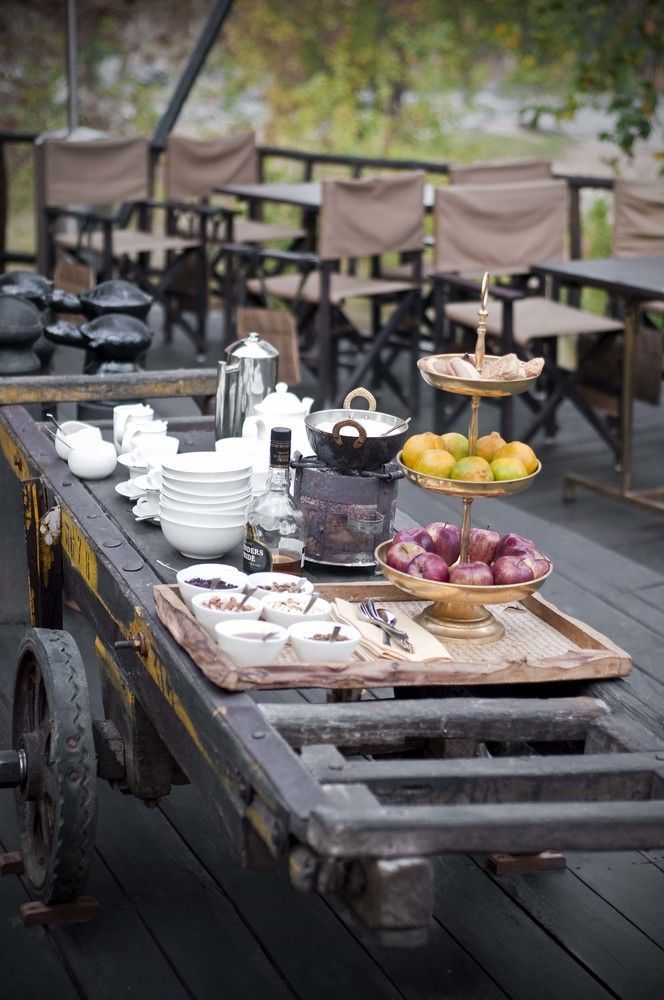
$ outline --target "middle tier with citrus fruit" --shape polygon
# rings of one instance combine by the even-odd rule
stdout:
[[[495,431],[477,439],[471,455],[468,436],[455,432],[438,435],[432,432],[425,432],[409,437],[397,457],[406,477],[419,486],[435,492],[472,498],[505,496],[519,492],[529,486],[542,468],[532,447],[520,441],[507,442]]]

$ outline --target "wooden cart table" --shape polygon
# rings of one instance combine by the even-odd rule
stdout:
[[[33,630],[23,643],[13,717],[25,735],[0,756],[0,785],[22,787],[23,863],[36,895],[53,904],[75,899],[83,890],[93,844],[97,776],[151,804],[168,794],[172,784],[191,781],[225,828],[242,862],[249,867],[275,866],[296,889],[337,894],[363,923],[389,940],[419,941],[432,912],[432,856],[445,852],[639,848],[664,846],[664,760],[661,741],[623,710],[614,710],[588,686],[567,685],[562,698],[553,686],[537,686],[537,697],[497,695],[482,687],[471,694],[437,690],[435,697],[373,698],[357,702],[303,705],[256,701],[247,693],[226,693],[208,681],[156,618],[152,587],[174,578],[157,560],[178,568],[186,563],[165,543],[158,528],[134,523],[128,504],[113,492],[122,475],[96,483],[83,483],[58,459],[47,434],[21,407],[11,406],[0,411],[0,445],[23,493]],[[81,660],[71,637],[62,632],[62,581],[67,592],[96,629],[106,719],[91,721]],[[211,422],[171,423],[186,449],[212,445]],[[475,756],[479,744],[489,744],[493,757]]]

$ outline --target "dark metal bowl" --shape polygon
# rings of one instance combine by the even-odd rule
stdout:
[[[154,298],[135,285],[120,279],[112,279],[98,285],[79,296],[81,312],[88,318],[93,319],[110,314],[120,314],[133,317],[139,320],[146,320]]]
[[[408,427],[382,437],[370,437],[371,424],[381,423],[396,426],[403,423],[402,419],[387,413],[348,409],[325,410],[310,414],[305,419],[306,433],[311,447],[317,457],[329,467],[343,471],[363,471],[378,468],[391,461],[402,448],[409,433]],[[340,434],[343,426],[355,427],[359,436]],[[321,429],[321,424],[329,427],[332,422],[334,426],[328,430]]]

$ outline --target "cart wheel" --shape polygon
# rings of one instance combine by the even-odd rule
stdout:
[[[60,630],[31,629],[24,638],[19,651],[15,681],[12,717],[12,745],[21,758],[24,779],[15,792],[19,824],[19,834],[25,873],[35,896],[47,903],[60,903],[74,900],[81,894],[87,879],[94,843],[96,816],[96,762],[86,675],[78,648],[69,633]]]

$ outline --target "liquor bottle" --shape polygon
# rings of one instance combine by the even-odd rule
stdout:
[[[289,573],[300,573],[303,565],[305,532],[304,515],[289,493],[290,467],[291,429],[276,427],[271,430],[270,449],[270,470],[268,476],[266,492],[254,498],[247,511],[247,521],[243,555],[243,570],[248,573],[274,570]]]

